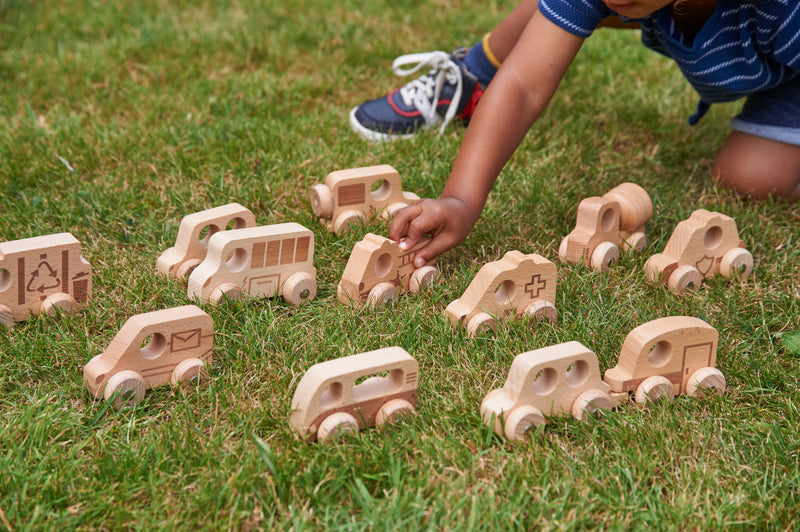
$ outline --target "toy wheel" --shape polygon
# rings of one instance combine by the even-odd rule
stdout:
[[[674,388],[671,382],[666,377],[658,375],[646,378],[638,387],[635,392],[635,399],[636,403],[644,405],[645,404],[659,401],[663,399],[670,401],[675,397]]]
[[[308,272],[298,272],[290,276],[285,282],[282,289],[282,294],[285,300],[291,304],[296,306],[314,299],[317,292],[317,285],[315,276]]]
[[[207,382],[208,378],[208,373],[205,364],[199,358],[190,358],[180,362],[173,371],[171,378],[171,384],[175,387],[180,387],[185,391],[189,391]]]
[[[590,389],[582,393],[578,396],[573,404],[572,411],[573,416],[578,420],[588,422],[599,410],[610,410],[612,407],[611,399],[608,393],[598,389]]]
[[[350,209],[343,212],[337,217],[334,223],[334,232],[338,235],[348,232],[352,226],[360,221],[365,221],[365,217],[363,213],[354,209]]]
[[[398,202],[389,205],[384,209],[382,213],[382,217],[386,219],[390,219],[394,217],[398,211],[408,206],[408,203]]]
[[[659,281],[662,274],[657,265],[664,254],[659,253],[651,256],[646,262],[644,267],[646,278],[649,281],[655,283]]]
[[[529,432],[539,426],[545,425],[546,421],[540,410],[532,406],[520,406],[509,414],[505,419],[504,433],[509,440],[520,441],[524,440]]]
[[[710,367],[706,367],[698,370],[693,373],[688,380],[686,392],[689,396],[696,397],[703,397],[707,391],[711,391],[719,395],[723,394],[726,389],[726,380],[721,371],[716,368]]]
[[[321,422],[317,432],[317,437],[318,441],[323,442],[348,432],[354,432],[358,430],[358,425],[355,417],[350,414],[343,412],[337,412],[327,417]]]
[[[468,336],[474,337],[488,330],[494,331],[496,326],[494,318],[487,313],[481,312],[472,317],[467,324],[467,328]]]
[[[703,277],[697,268],[689,265],[685,265],[677,268],[670,276],[668,282],[668,287],[676,293],[682,293],[686,290],[698,287],[702,284]]]
[[[525,310],[525,315],[531,316],[537,320],[541,320],[545,318],[551,321],[551,323],[556,324],[557,322],[557,311],[555,307],[551,302],[543,300],[537,300],[530,304]]]
[[[411,275],[409,282],[409,289],[412,294],[417,294],[422,289],[432,284],[439,276],[439,270],[433,266],[427,265],[415,270]]]
[[[406,400],[400,399],[393,399],[381,406],[376,416],[376,426],[381,426],[386,423],[393,423],[401,417],[408,415],[415,414],[416,412],[412,404]]]
[[[209,299],[213,304],[217,304],[225,300],[236,300],[242,297],[242,289],[232,283],[222,283],[215,288],[210,294]]]
[[[752,271],[754,262],[752,254],[744,248],[733,248],[723,255],[719,268],[721,274],[725,277],[734,277],[741,280],[746,279]]]
[[[124,370],[112,376],[108,381],[104,390],[104,398],[107,400],[113,400],[114,407],[119,410],[125,406],[133,406],[144,398],[146,384],[141,375],[134,371],[130,370]]]
[[[569,237],[564,237],[561,241],[559,247],[558,254],[560,262],[565,263],[567,262],[567,252],[569,240]]]
[[[10,329],[15,325],[15,321],[11,312],[6,306],[0,305],[0,324]]]
[[[175,279],[186,279],[191,273],[202,261],[199,259],[188,259],[178,266],[175,272]]]
[[[309,195],[312,208],[315,215],[322,218],[331,218],[333,211],[333,196],[328,186],[321,184],[316,184],[311,187]]]
[[[592,253],[590,263],[593,270],[598,271],[606,270],[614,266],[619,259],[619,250],[617,246],[610,242],[602,242],[597,245]]]
[[[642,251],[647,245],[647,238],[644,232],[634,232],[622,241],[622,247],[623,251],[627,251],[632,250]]]
[[[378,284],[370,290],[367,300],[367,307],[377,310],[381,309],[389,302],[398,299],[399,296],[396,287],[392,284],[387,282],[383,282]]]
[[[79,306],[76,300],[68,294],[64,293],[55,293],[47,297],[42,303],[41,308],[42,312],[51,317],[57,315],[58,311],[68,315],[73,315],[78,310]]]

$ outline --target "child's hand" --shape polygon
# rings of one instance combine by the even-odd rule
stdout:
[[[465,202],[457,198],[447,197],[436,200],[426,199],[416,203],[397,212],[391,223],[388,236],[392,240],[398,241],[401,249],[410,249],[425,235],[430,235],[433,239],[415,254],[414,265],[420,267],[444,252],[456,246],[464,240],[477,220],[480,212],[475,213]]]

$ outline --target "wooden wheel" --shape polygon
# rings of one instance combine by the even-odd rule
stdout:
[[[333,196],[328,186],[323,184],[314,184],[310,190],[310,198],[312,209],[315,215],[322,218],[331,218],[333,211]]]
[[[685,265],[677,268],[670,276],[668,282],[668,287],[676,293],[682,293],[687,290],[699,287],[702,283],[703,279],[702,275],[697,268],[689,265]]]
[[[619,259],[619,250],[617,246],[610,242],[602,242],[597,245],[591,255],[590,264],[593,270],[600,271],[606,270],[614,266]]]
[[[593,417],[595,413],[601,410],[610,410],[612,407],[611,399],[608,393],[598,389],[590,389],[582,393],[578,396],[573,404],[572,411],[573,416],[578,420],[587,422]]]
[[[411,275],[409,282],[409,289],[412,294],[417,294],[422,289],[430,285],[438,278],[439,274],[438,269],[431,265],[427,265],[415,270]]]
[[[386,282],[378,284],[370,290],[367,300],[367,306],[373,309],[378,310],[383,308],[391,301],[396,300],[399,296],[396,288],[393,284]]]
[[[540,410],[532,406],[520,406],[512,411],[509,415],[505,417],[504,433],[509,440],[520,441],[524,440],[529,432],[539,426],[543,425],[547,422]]]
[[[470,337],[474,337],[488,330],[494,331],[496,326],[494,318],[487,313],[483,312],[477,314],[470,319],[467,324],[467,332]]]
[[[569,239],[568,237],[564,237],[561,241],[559,246],[558,255],[560,262],[565,263],[567,262],[567,254]]]
[[[752,254],[744,248],[733,248],[724,254],[720,263],[719,270],[722,275],[727,278],[732,277],[742,280],[746,279],[752,271],[754,262]]]
[[[548,319],[551,323],[556,324],[557,322],[557,311],[555,307],[551,302],[543,300],[537,300],[530,304],[525,310],[525,315],[531,316],[537,320]]]
[[[635,399],[636,403],[644,405],[645,404],[659,401],[663,399],[670,401],[675,397],[674,388],[671,382],[666,377],[658,375],[646,378],[637,388],[635,392]]]
[[[208,373],[205,365],[202,360],[195,358],[189,358],[180,362],[173,371],[171,378],[171,382],[174,387],[180,387],[185,391],[189,391],[207,382],[208,378]]]
[[[0,305],[0,324],[10,329],[15,325],[15,321],[10,309],[4,305]]]
[[[146,387],[146,383],[140,374],[131,370],[124,370],[112,376],[108,381],[104,390],[104,398],[107,400],[112,400],[115,408],[119,410],[125,406],[133,406],[144,398]]]
[[[627,237],[623,239],[621,246],[622,246],[623,251],[634,250],[642,251],[647,245],[647,238],[644,232],[634,232]]]
[[[317,439],[321,442],[327,441],[345,433],[358,431],[358,423],[353,415],[343,412],[337,412],[327,417],[321,422],[317,432]]]
[[[386,423],[392,423],[401,417],[408,415],[415,414],[416,412],[412,404],[406,400],[400,399],[393,399],[381,406],[376,416],[376,426],[381,426]]]
[[[242,289],[231,283],[222,283],[215,288],[210,294],[209,299],[212,303],[217,304],[226,300],[236,300],[242,297]]]
[[[55,293],[47,297],[42,303],[41,308],[42,312],[51,317],[57,315],[59,311],[67,315],[72,315],[80,308],[77,302],[71,295],[64,293]]]
[[[388,205],[382,212],[382,217],[387,220],[394,217],[398,211],[408,206],[408,204],[403,202],[398,202]]]
[[[724,393],[726,389],[726,380],[721,371],[716,368],[710,367],[706,367],[698,370],[692,374],[687,382],[687,387],[686,392],[689,396],[696,397],[702,397],[708,392],[712,392],[720,395]]]
[[[296,306],[314,299],[317,292],[317,283],[314,275],[307,272],[298,272],[290,276],[284,284],[282,290],[284,299],[291,304]]]
[[[175,272],[175,277],[178,279],[186,279],[191,273],[202,261],[199,259],[188,259],[178,266]]]
[[[364,215],[359,211],[352,209],[343,212],[337,216],[334,222],[334,231],[338,236],[349,231],[352,225],[365,220]]]

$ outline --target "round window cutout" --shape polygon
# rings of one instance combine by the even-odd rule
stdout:
[[[648,360],[652,367],[661,367],[668,363],[672,355],[672,345],[666,341],[658,341],[651,349],[648,354]]]
[[[549,395],[556,388],[558,381],[558,376],[556,370],[553,368],[549,367],[542,370],[538,373],[533,385],[534,391],[539,395]]]
[[[513,299],[515,291],[515,283],[511,280],[507,280],[500,283],[497,288],[494,295],[496,301],[501,305],[510,305]]]
[[[243,248],[238,248],[230,253],[226,262],[226,266],[230,272],[237,272],[241,271],[245,268],[247,264],[248,256],[247,251]]]
[[[708,249],[713,249],[719,246],[722,240],[723,233],[722,229],[718,226],[713,226],[707,230],[704,237],[704,246]]]
[[[11,284],[12,278],[10,271],[6,270],[7,269],[0,268],[0,292],[7,290]]]
[[[376,277],[381,279],[387,276],[391,272],[392,262],[392,256],[388,253],[384,253],[378,257],[374,269]]]
[[[391,192],[391,186],[387,180],[383,179],[384,180],[377,180],[372,183],[371,190],[370,194],[375,201],[384,201],[390,196]]]
[[[220,230],[218,226],[211,224],[202,228],[199,234],[199,238],[200,244],[206,247],[208,246],[208,242],[212,235]]]
[[[584,360],[577,360],[570,365],[567,370],[565,376],[565,380],[570,387],[579,387],[586,383],[588,379],[590,371],[589,364]]]
[[[164,353],[166,346],[166,339],[164,335],[160,333],[153,333],[144,339],[141,348],[141,353],[144,358],[150,360],[157,358]]]
[[[601,227],[605,232],[609,232],[619,225],[617,214],[613,208],[608,208],[602,213],[600,223]]]
[[[327,409],[335,406],[341,402],[343,397],[343,387],[342,383],[337,381],[332,383],[322,394],[320,397],[320,409]]]
[[[226,230],[242,229],[247,227],[247,222],[241,217],[231,219],[226,226]]]

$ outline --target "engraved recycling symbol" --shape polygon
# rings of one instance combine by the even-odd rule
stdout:
[[[55,270],[50,266],[48,262],[44,261],[30,274],[30,279],[26,287],[27,292],[33,292],[37,291],[41,293],[59,287],[61,282],[58,276],[57,270]]]

